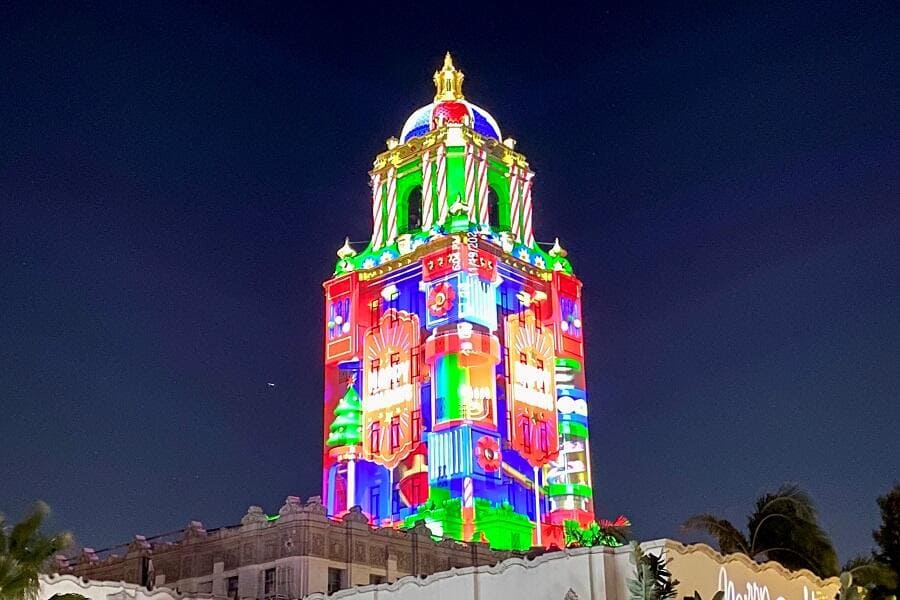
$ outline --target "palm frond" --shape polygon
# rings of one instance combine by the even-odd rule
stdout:
[[[39,586],[39,576],[49,559],[71,541],[71,536],[65,533],[47,537],[39,531],[49,510],[46,504],[39,502],[25,519],[10,529],[5,525],[5,521],[0,516],[0,597],[4,600],[32,600],[38,597]]]
[[[749,545],[743,533],[727,520],[719,518],[711,514],[699,514],[688,518],[681,527],[686,530],[695,530],[704,532],[715,539],[719,547],[720,552],[724,554],[737,553],[749,553]]]
[[[897,585],[897,575],[890,566],[877,560],[872,555],[859,555],[846,562],[842,568],[842,572],[850,573],[853,577],[854,582],[861,586],[869,588],[878,586],[888,589],[895,589]]]
[[[805,568],[823,577],[833,576],[839,574],[839,565],[836,552],[829,537],[819,524],[815,505],[810,495],[793,484],[782,485],[775,493],[763,495],[756,501],[755,510],[748,518],[748,528],[750,532],[749,554],[754,558],[762,556],[780,563],[787,568],[793,570]]]

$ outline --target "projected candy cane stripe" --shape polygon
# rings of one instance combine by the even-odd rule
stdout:
[[[376,173],[373,178],[373,219],[374,225],[373,229],[372,244],[373,249],[379,249],[383,244],[383,219],[382,214],[383,206],[381,176],[380,173]]]
[[[423,222],[422,226],[424,230],[431,229],[433,222],[433,201],[432,178],[432,167],[430,159],[430,150],[426,150],[423,155],[422,160],[423,198]]]
[[[510,230],[513,236],[516,241],[521,241],[520,215],[520,206],[519,195],[520,181],[517,167],[513,166],[510,171]]]
[[[449,207],[447,199],[447,186],[446,188],[447,179],[446,149],[444,145],[440,145],[437,151],[437,188],[439,212],[438,220],[438,224],[443,224],[446,220],[449,214]]]
[[[475,149],[473,145],[467,143],[465,158],[465,200],[468,210],[468,218],[470,222],[474,222],[476,214],[475,197]]]
[[[392,166],[387,173],[387,184],[388,232],[386,243],[388,245],[392,244],[396,239],[398,231],[397,215],[396,180],[396,169]]]
[[[468,508],[473,507],[474,505],[473,481],[471,477],[466,477],[463,481],[463,507]]]
[[[487,149],[482,149],[480,155],[479,180],[478,196],[479,198],[479,222],[483,224],[489,224],[488,180],[487,173],[488,168]]]
[[[532,180],[534,175],[532,172],[528,172],[525,177],[523,193],[523,214],[522,219],[523,223],[522,234],[523,243],[530,247],[534,245],[532,210]]]

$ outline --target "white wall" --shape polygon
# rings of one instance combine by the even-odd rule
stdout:
[[[423,578],[405,577],[391,584],[371,585],[341,591],[329,597],[338,600],[524,600],[539,599],[562,600],[628,600],[627,581],[634,576],[630,547],[613,549],[598,547],[575,549],[540,556],[531,561],[513,558],[491,567],[471,567],[438,573]],[[678,598],[699,592],[705,600],[710,600],[722,581],[730,589],[726,600],[831,600],[839,587],[837,579],[822,580],[807,571],[790,572],[776,563],[758,564],[741,555],[722,556],[705,545],[686,546],[670,540],[659,540],[643,544],[645,551],[665,555],[674,578],[682,582],[678,589]],[[324,600],[324,594],[311,594],[307,600]]]
[[[178,595],[174,590],[163,587],[148,591],[145,587],[121,582],[102,582],[82,579],[71,575],[41,575],[40,582],[39,600],[48,600],[52,597],[59,594],[77,594],[92,600],[179,600],[208,599],[213,597],[209,594]]]

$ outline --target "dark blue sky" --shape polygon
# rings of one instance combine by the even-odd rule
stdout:
[[[466,97],[490,110],[535,167],[536,237],[549,242],[558,234],[584,284],[595,487],[600,515],[630,515],[639,537],[680,536],[677,525],[691,513],[712,511],[742,522],[755,496],[789,480],[810,490],[843,558],[868,549],[878,520],[875,498],[900,478],[900,99],[896,3],[832,3],[790,6],[605,9],[557,5],[555,15],[513,4],[334,7],[115,4],[41,10],[29,6],[0,8],[0,510],[17,517],[37,497],[54,507],[54,526],[72,529],[81,543],[99,547],[181,528],[191,518],[212,526],[236,523],[250,503],[275,511],[287,494],[316,495],[320,484],[322,280],[329,276],[342,238],[365,239],[370,231],[366,171],[410,112],[434,96],[430,77],[449,48],[466,74]]]

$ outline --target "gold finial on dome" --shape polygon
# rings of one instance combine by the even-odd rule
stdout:
[[[345,238],[344,244],[337,252],[337,256],[341,259],[346,259],[354,256],[358,253],[350,246],[349,238]]]
[[[445,101],[460,100],[464,99],[462,92],[462,86],[464,74],[456,69],[453,63],[451,55],[448,51],[445,56],[443,68],[435,72],[433,78],[436,89],[435,101]]]
[[[560,245],[558,237],[556,238],[553,246],[548,252],[549,255],[555,257],[564,257],[567,255],[567,251]]]

